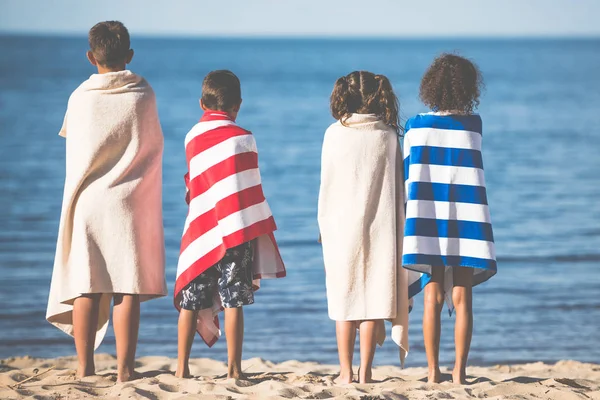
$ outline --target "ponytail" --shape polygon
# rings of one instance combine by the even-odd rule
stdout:
[[[383,75],[375,75],[375,79],[379,84],[377,92],[374,98],[377,104],[374,108],[380,107],[377,113],[387,125],[391,126],[400,135],[401,129],[399,118],[399,103],[388,78]]]
[[[347,119],[348,119],[351,113],[348,106],[348,101],[350,96],[349,91],[349,87],[347,77],[339,77],[336,82],[330,98],[330,107],[332,115],[335,119],[340,120],[343,125]]]

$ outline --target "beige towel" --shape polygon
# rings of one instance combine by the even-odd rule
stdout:
[[[72,305],[75,298],[88,293],[103,293],[95,344],[99,346],[107,330],[112,293],[139,294],[142,301],[166,295],[164,241],[161,198],[163,137],[158,117],[154,92],[144,79],[129,71],[93,75],[72,93],[68,103],[67,113],[60,135],[66,137],[66,178],[55,260],[46,319],[69,335],[73,334]]]
[[[330,126],[326,132],[323,145],[318,217],[324,256],[329,317],[337,321],[368,320],[392,320],[392,338],[400,347],[400,358],[402,364],[408,351],[408,273],[402,266],[402,243],[404,224],[404,207],[402,157],[397,133],[372,114],[353,114],[344,127],[339,121]],[[385,329],[377,329],[380,343],[385,336]]]

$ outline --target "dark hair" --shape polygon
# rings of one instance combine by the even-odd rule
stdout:
[[[241,87],[239,78],[235,74],[228,70],[217,70],[209,73],[204,79],[202,87],[202,102],[205,107],[209,109],[223,111],[228,111],[241,103]]]
[[[420,84],[420,99],[434,111],[458,111],[462,113],[469,114],[473,112],[479,105],[479,98],[483,82],[482,76],[478,68],[474,63],[467,59],[457,55],[444,53],[437,57],[425,73]]]
[[[129,54],[130,46],[130,37],[127,29],[120,21],[105,21],[97,24],[92,27],[89,32],[88,38],[90,49],[96,60],[101,66],[109,67],[114,67],[118,66],[124,62]]]
[[[330,105],[332,116],[343,124],[354,113],[371,114],[375,114],[383,120],[383,122],[395,129],[397,133],[400,133],[399,115],[399,104],[390,82],[384,75],[376,75],[367,71],[354,71],[346,76],[339,78],[336,82],[330,100]]]

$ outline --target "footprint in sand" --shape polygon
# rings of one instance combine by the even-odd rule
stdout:
[[[172,393],[178,392],[178,390],[179,390],[177,386],[161,383],[159,383],[158,386],[161,390]]]
[[[35,393],[31,391],[26,389],[14,389],[15,392],[22,396],[27,396],[27,397],[35,395],[33,394]]]

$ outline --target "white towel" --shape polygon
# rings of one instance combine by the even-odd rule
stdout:
[[[112,295],[116,293],[139,294],[141,301],[166,295],[164,241],[162,213],[162,161],[163,139],[153,90],[143,78],[129,71],[93,75],[73,92],[68,102],[67,113],[60,135],[66,137],[66,178],[56,253],[46,318],[54,325],[68,334],[73,335],[72,303],[80,294],[103,293],[95,343],[99,347],[107,329]]]
[[[337,321],[370,320],[392,320],[392,338],[400,347],[400,357],[402,364],[409,348],[408,337],[409,283],[419,280],[420,274],[409,272],[401,265],[404,222],[404,206],[402,156],[396,132],[372,114],[353,114],[346,122],[346,127],[338,121],[326,130],[323,146],[318,216],[325,265],[328,308],[330,318]],[[378,340],[380,344],[385,337],[385,329],[378,329]]]

